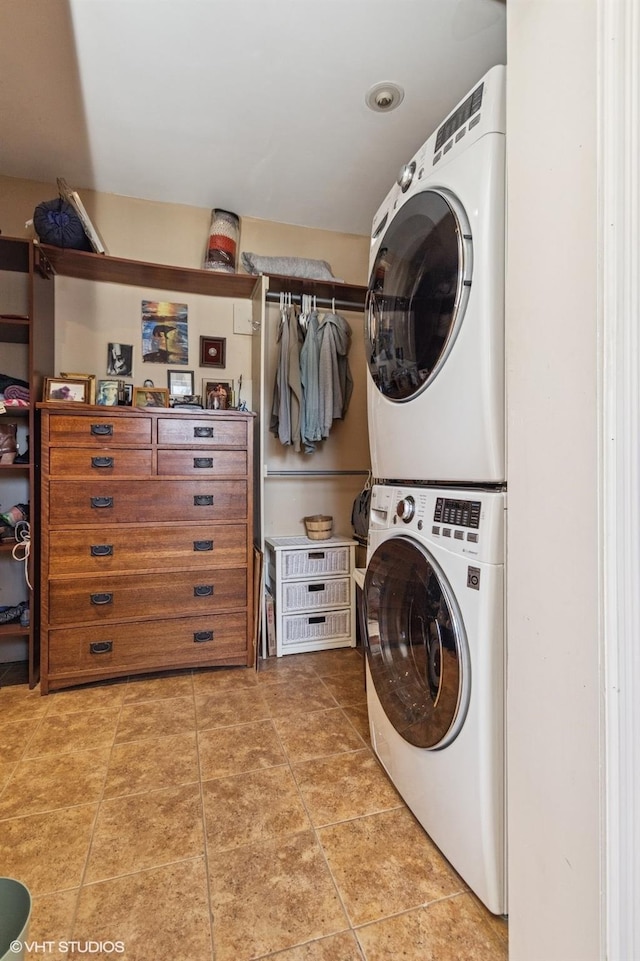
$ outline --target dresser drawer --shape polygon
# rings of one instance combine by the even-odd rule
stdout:
[[[107,672],[189,665],[196,666],[213,658],[233,658],[246,653],[247,643],[247,618],[245,613],[233,613],[145,621],[135,624],[105,624],[83,627],[51,630],[49,636],[48,670],[53,681],[55,674],[86,672]]]
[[[66,477],[81,476],[89,478],[140,476],[150,476],[152,471],[152,455],[150,450],[109,449],[105,450],[69,448],[56,448],[49,451],[49,473],[53,476]]]
[[[169,579],[165,573],[99,577],[93,576],[53,579],[49,581],[49,622],[52,627],[76,623],[102,623],[112,620],[149,616],[164,617],[235,610],[245,607],[247,598],[247,568],[226,570],[215,569],[172,573]]]
[[[168,417],[159,417],[157,422],[158,438],[158,444],[176,444],[193,446],[228,446],[247,447],[247,421],[213,414],[208,416],[200,418],[191,417],[187,420],[181,420]]]
[[[111,416],[107,414],[97,413],[90,416],[55,415],[47,417],[46,421],[49,426],[49,441],[52,446],[74,446],[101,447],[115,445],[141,446],[150,444],[152,436],[152,419],[144,415]]]
[[[247,453],[242,450],[207,450],[172,450],[158,450],[157,471],[159,475],[183,475],[197,477],[232,475],[247,475]]]
[[[247,516],[247,481],[192,480],[150,481],[96,480],[92,482],[54,480],[50,481],[49,504],[49,520],[52,527],[80,524],[98,525],[116,523],[141,523],[176,519],[176,525],[185,521],[206,521],[242,519]]]
[[[247,563],[247,531],[245,525],[202,525],[187,527],[177,524],[173,527],[124,528],[120,527],[102,527],[97,530],[51,531],[49,535],[49,577],[73,574],[93,574],[212,569],[245,567]],[[170,588],[172,580],[166,580],[166,590]],[[103,581],[98,584],[103,590]]]

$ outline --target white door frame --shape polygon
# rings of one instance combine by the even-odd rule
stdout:
[[[640,455],[640,177],[639,173],[640,109],[640,9],[636,0],[598,0],[598,30],[599,90],[598,101],[599,175],[600,325],[602,350],[601,393],[601,467],[602,600],[603,736],[603,848],[602,852],[604,957],[613,961],[640,957],[640,820],[637,813],[640,796]]]

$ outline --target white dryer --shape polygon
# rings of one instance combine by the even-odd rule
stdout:
[[[367,404],[373,476],[379,480],[430,481],[445,483],[497,484],[505,482],[504,274],[505,232],[505,66],[494,66],[403,168],[400,177],[377,212],[373,222],[365,338],[368,366]]]
[[[506,494],[468,489],[413,488],[375,485],[372,494],[370,538],[363,596],[365,629],[367,698],[373,748],[402,797],[435,844],[485,905],[495,914],[506,914],[505,711],[504,576]]]

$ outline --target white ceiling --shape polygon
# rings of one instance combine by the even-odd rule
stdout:
[[[158,201],[230,209],[243,216],[367,235],[376,209],[391,186],[401,164],[408,160],[441,120],[491,65],[506,62],[505,0],[0,0],[0,175],[53,182],[63,176],[72,186]],[[395,81],[405,89],[404,101],[393,113],[373,113],[365,104],[366,91],[379,81]]]

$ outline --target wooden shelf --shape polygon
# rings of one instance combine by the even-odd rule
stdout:
[[[9,624],[4,624],[0,625],[0,637],[13,636],[24,636],[29,635],[29,627],[22,627],[19,621],[15,621]]]
[[[172,290],[222,297],[241,299],[251,297],[260,278],[243,274],[228,274],[197,269],[156,264],[73,250],[41,245],[41,250],[57,274],[82,279]]]
[[[261,276],[242,274],[228,274],[205,270],[149,263],[86,252],[41,245],[40,249],[57,274],[89,280],[159,288],[222,297],[249,300],[261,285]],[[289,292],[297,296],[303,293],[314,294],[326,303],[335,298],[336,306],[347,305],[353,309],[360,309],[364,307],[367,288],[359,285],[323,281],[279,275],[269,275],[269,294],[273,296],[283,292]]]

